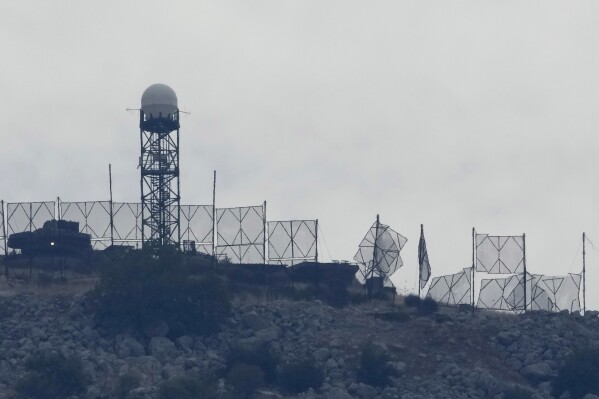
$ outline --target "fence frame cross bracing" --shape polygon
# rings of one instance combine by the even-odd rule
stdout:
[[[265,264],[267,259],[266,248],[267,239],[266,236],[266,200],[263,205],[257,206],[236,207],[230,208],[216,208],[216,229],[217,241],[215,246],[216,252],[216,256],[221,259],[227,259],[233,263],[261,263]]]
[[[195,252],[199,248],[200,252],[213,255],[214,251],[213,238],[214,223],[213,222],[213,205],[181,205],[181,217],[180,222],[182,246],[184,250]],[[209,217],[209,222],[202,223],[200,219]],[[186,245],[187,245],[193,248],[186,248]]]
[[[475,227],[472,230],[472,252],[471,304],[473,311],[476,306],[476,292],[475,285],[476,281],[475,277],[477,272],[481,272],[491,274],[516,274],[521,273],[523,279],[519,282],[522,284],[523,292],[522,310],[526,313],[527,305],[527,276],[526,253],[526,235],[493,235],[477,233]]]
[[[110,201],[65,202],[58,198],[58,220],[64,220],[75,221],[79,222],[79,226],[80,232],[90,235],[93,249],[102,249],[106,248],[114,242],[113,229],[113,216]],[[97,218],[103,219],[100,223]]]
[[[304,220],[268,221],[268,263],[283,264],[293,264],[306,261],[318,262],[318,219],[314,220]]]

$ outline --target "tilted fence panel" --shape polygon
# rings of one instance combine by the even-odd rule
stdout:
[[[507,277],[487,279],[482,280],[477,302],[477,307],[486,309],[501,310],[518,311],[524,309],[524,288],[522,275],[515,275]],[[533,277],[529,276],[528,280]]]
[[[427,294],[427,296],[442,304],[450,306],[456,306],[462,304],[471,304],[471,278],[472,268],[464,268],[462,272],[433,278]]]
[[[265,259],[264,249],[265,239],[265,232],[264,228],[265,218],[265,211],[263,206],[252,206],[248,207],[228,208],[217,209],[217,256],[221,259],[227,259],[234,263],[264,263]]]
[[[580,302],[579,298],[581,278],[581,274],[570,274],[566,276],[549,276],[528,274],[526,280],[526,292],[524,289],[524,275],[515,275],[503,278],[483,279],[477,303],[477,307],[486,309],[515,311],[519,313],[525,310],[524,303],[526,294],[526,310],[560,311],[565,310],[572,312],[580,310]]]
[[[403,264],[400,252],[408,240],[392,229],[388,226],[381,223],[375,222],[368,231],[359,245],[359,248],[353,259],[358,263],[360,270],[355,276],[361,284],[365,284],[369,278],[382,278],[386,286],[391,287],[392,285],[390,278]]]
[[[548,310],[559,312],[565,310],[572,312],[581,311],[580,296],[580,288],[582,275],[570,273],[568,276],[539,276],[539,280],[537,284],[538,289],[543,291],[547,299],[547,307],[551,306]]]

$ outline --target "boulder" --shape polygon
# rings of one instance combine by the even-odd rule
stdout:
[[[127,399],[155,399],[156,395],[157,389],[156,387],[140,387],[132,390],[127,394]]]
[[[250,311],[243,314],[241,318],[243,322],[247,327],[253,329],[251,330],[257,331],[265,329],[272,325],[265,320],[254,311]]]
[[[135,339],[131,337],[125,337],[118,343],[116,349],[117,355],[121,358],[145,356],[146,354],[144,347]]]
[[[502,331],[496,335],[496,340],[501,344],[506,347],[509,346],[516,341],[519,335],[519,331]]]
[[[359,383],[356,388],[355,392],[358,397],[369,399],[374,398],[377,394],[377,389],[369,385],[363,383]]]
[[[95,330],[88,326],[86,326],[82,329],[82,333],[84,337],[88,343],[94,343],[100,338],[100,334]]]
[[[552,369],[550,365],[546,362],[540,362],[536,363],[533,363],[526,366],[520,372],[526,377],[537,382],[546,381],[552,378],[554,374]]]
[[[174,343],[169,339],[165,337],[153,337],[150,341],[148,348],[149,354],[150,354],[160,361],[164,363],[171,359],[177,357],[178,352]]]
[[[151,356],[142,356],[138,357],[128,358],[125,360],[129,363],[130,368],[138,372],[145,377],[149,377],[157,375],[161,373],[162,367],[159,361],[155,357]]]
[[[388,365],[394,370],[397,375],[402,375],[406,372],[407,368],[407,367],[406,363],[398,361],[399,362],[388,362]]]
[[[166,364],[163,368],[162,373],[163,371],[163,377],[168,380],[178,377],[185,376],[185,369],[183,365]]]
[[[329,399],[353,399],[353,397],[348,393],[344,390],[339,388],[331,388],[327,393],[325,396]]]
[[[263,329],[260,330],[256,332],[256,338],[263,344],[278,340],[282,333],[280,328],[279,328],[275,326],[274,327],[270,327]]]
[[[313,358],[318,362],[324,362],[330,357],[330,353],[328,349],[324,348],[320,348],[312,353]]]
[[[177,338],[176,341],[177,345],[182,349],[186,350],[187,351],[192,351],[194,346],[194,341],[193,337],[187,335]]]

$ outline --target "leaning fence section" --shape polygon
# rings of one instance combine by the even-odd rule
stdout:
[[[477,308],[521,313],[528,310],[557,312],[566,310],[572,312],[581,311],[580,291],[583,275],[574,273],[560,276],[552,276],[528,273],[526,269],[526,254],[525,235],[509,236],[496,236],[485,234],[477,234],[473,229],[473,268],[468,268],[459,273],[434,278],[429,288],[427,296],[443,304],[453,306],[464,304],[472,304]],[[480,281],[480,287],[475,291],[477,281]]]
[[[318,220],[290,220],[288,221],[268,221],[268,257],[269,263],[293,265],[299,263],[309,261],[318,262]]]
[[[445,275],[433,278],[427,294],[427,296],[439,303],[448,306],[455,306],[467,304],[470,304],[471,300],[471,282],[472,268],[464,268],[461,272],[453,274]]]
[[[520,309],[524,309],[524,281],[523,276],[517,275],[498,278],[483,279],[481,285],[476,306],[480,308],[496,310],[505,310],[516,311]]]
[[[535,274],[527,274],[525,283],[524,275],[515,275],[507,277],[484,279],[482,281],[477,304],[478,308],[513,311],[520,314],[525,308],[524,304],[526,300],[526,310],[539,310],[557,312],[564,310],[571,312],[580,311],[581,307],[579,298],[580,292],[581,274],[570,274],[563,276],[550,276]]]
[[[265,263],[265,256],[266,234],[265,228],[266,222],[266,209],[265,205],[255,206],[216,209],[216,216],[217,238],[216,253],[217,257],[222,260],[227,260],[233,263]]]
[[[571,312],[580,311],[581,307],[579,296],[582,278],[581,274],[568,273],[570,274],[563,276],[550,276],[540,275],[536,276],[535,285],[533,291],[537,297],[548,299],[544,300],[539,300],[531,305],[532,309],[555,311],[560,311],[567,310]]]
[[[357,280],[368,287],[372,287],[374,282],[378,279],[387,287],[393,287],[390,277],[400,268],[404,265],[401,257],[400,252],[407,242],[407,239],[392,229],[387,225],[381,224],[377,214],[377,219],[366,234],[359,245],[357,253],[354,256],[354,260],[359,264],[359,271],[356,275]],[[371,288],[368,288],[370,296]]]

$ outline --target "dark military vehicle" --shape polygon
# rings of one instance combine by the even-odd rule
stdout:
[[[7,245],[9,248],[21,250],[21,254],[34,256],[39,255],[78,255],[88,253],[92,251],[91,240],[91,235],[79,232],[79,222],[60,220],[49,220],[44,223],[42,228],[34,231],[30,231],[15,233],[11,234],[8,238]]]

